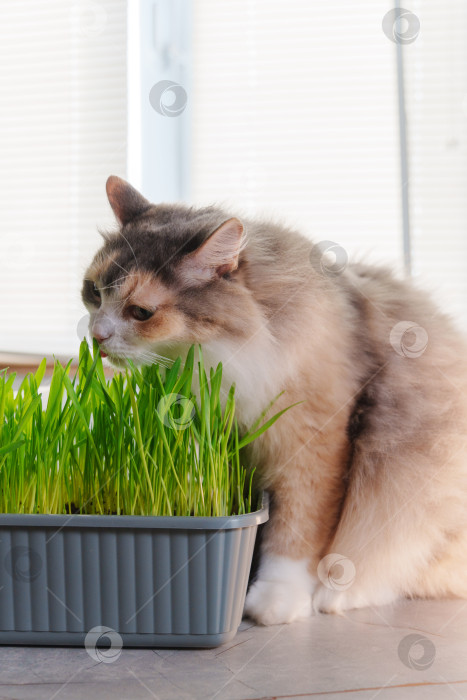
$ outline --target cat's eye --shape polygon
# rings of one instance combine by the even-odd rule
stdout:
[[[138,306],[131,306],[128,310],[130,314],[135,320],[140,321],[145,321],[152,317],[154,312],[151,311]]]

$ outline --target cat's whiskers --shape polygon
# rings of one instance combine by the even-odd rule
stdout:
[[[119,233],[126,242],[130,249],[134,258],[136,265],[137,270],[138,268],[138,262],[133,248],[126,237],[124,235],[121,230]]]
[[[173,364],[174,362],[173,358],[171,358],[167,356],[162,355],[159,353],[153,351],[149,351],[149,355],[164,359],[166,361],[169,363]],[[182,365],[184,364],[183,362]]]
[[[129,292],[126,296],[119,300],[114,302],[114,311],[118,312],[122,310],[131,297],[131,292]],[[116,288],[118,287],[113,287]]]
[[[116,301],[114,307],[115,311],[120,311],[123,309],[129,298],[129,295],[127,295],[127,296],[119,301]]]
[[[140,357],[146,360],[153,362],[157,362],[158,364],[162,364],[167,367],[173,366],[174,360],[168,357],[161,355],[155,351],[145,350],[140,355]]]
[[[130,275],[131,273],[127,270],[114,259],[112,262],[122,270],[127,274],[125,275]],[[120,278],[123,279],[123,278],[124,277]]]
[[[101,288],[104,289],[120,289],[122,285],[118,284],[118,283],[123,280],[127,280],[129,278],[137,276],[136,273],[129,273],[131,272],[127,273],[127,274],[115,279],[112,283],[104,287]],[[126,299],[127,299],[129,295],[127,295]]]

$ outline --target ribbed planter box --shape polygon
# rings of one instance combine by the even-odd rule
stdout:
[[[124,646],[214,647],[228,641],[235,635],[241,620],[257,527],[268,519],[268,505],[264,499],[261,509],[251,514],[219,518],[61,515],[0,515],[0,644],[83,645],[89,631],[98,626],[109,628],[120,635]]]

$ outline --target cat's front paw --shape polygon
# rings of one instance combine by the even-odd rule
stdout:
[[[341,614],[346,610],[353,607],[356,607],[348,598],[344,592],[330,590],[323,585],[317,586],[317,588],[313,596],[313,610],[317,612]]]
[[[383,605],[391,603],[397,598],[397,594],[390,589],[382,588],[367,591],[354,588],[344,591],[333,590],[323,585],[321,585],[316,588],[313,598],[312,604],[314,612],[319,612],[341,614],[348,610]]]
[[[312,609],[311,600],[313,581],[307,569],[307,562],[292,560],[286,557],[268,555],[261,563],[258,579],[252,585],[247,596],[244,613],[260,624],[265,625],[288,623],[311,616]]]
[[[244,614],[263,625],[271,625],[291,622],[310,616],[312,608],[311,603],[311,594],[293,586],[289,583],[285,583],[257,580],[252,586],[248,594],[245,605]]]

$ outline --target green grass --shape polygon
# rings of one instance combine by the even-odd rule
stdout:
[[[47,403],[44,407],[40,388],[47,367],[44,359],[35,374],[26,375],[17,392],[13,391],[14,373],[0,372],[0,513],[10,513],[164,515],[221,516],[245,513],[255,509],[252,499],[252,472],[244,467],[241,450],[273,424],[284,411],[279,412],[258,428],[264,413],[247,434],[240,436],[235,414],[235,390],[231,387],[226,400],[221,404],[222,366],[205,371],[200,347],[198,363],[192,346],[183,366],[179,358],[168,371],[157,365],[129,369],[106,380],[97,345],[91,351],[84,340],[80,348],[78,371],[70,378],[70,363],[65,367],[55,361]],[[200,399],[195,398],[194,388],[199,373]]]

